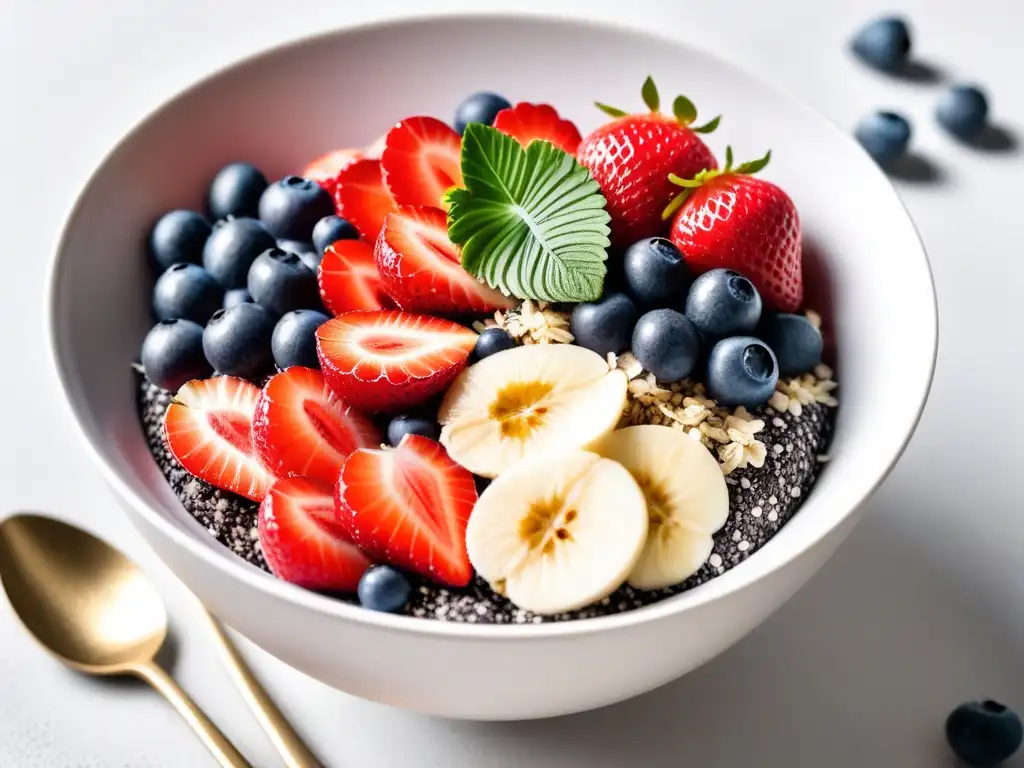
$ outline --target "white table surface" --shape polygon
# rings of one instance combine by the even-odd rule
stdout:
[[[762,628],[709,665],[652,694],[606,710],[546,722],[501,724],[447,722],[384,708],[337,693],[244,644],[244,651],[272,693],[330,766],[484,768],[503,766],[737,766],[933,768],[952,764],[941,740],[946,711],[965,698],[992,696],[1024,709],[1024,506],[1020,501],[1022,333],[1020,307],[1024,276],[1023,151],[987,152],[957,147],[938,132],[929,117],[939,86],[888,80],[854,65],[844,51],[845,39],[862,20],[889,7],[877,0],[849,4],[816,0],[689,0],[577,2],[490,2],[496,8],[558,11],[644,26],[700,41],[786,86],[846,127],[869,109],[887,105],[906,110],[915,121],[915,143],[931,179],[898,183],[932,256],[941,302],[941,354],[930,406],[905,458],[872,503],[869,517],[817,577]],[[132,530],[90,464],[60,404],[41,330],[43,283],[56,230],[85,176],[120,135],[166,96],[212,69],[266,45],[317,30],[388,15],[473,8],[473,1],[361,3],[315,0],[286,3],[251,0],[12,0],[0,4],[0,226],[2,253],[0,413],[0,515],[19,508],[58,511],[114,540],[153,573],[169,602],[178,654],[175,675],[258,767],[281,764],[230,684],[175,581]],[[100,683],[69,673],[39,651],[0,600],[0,765],[4,768],[183,768],[210,764],[199,743],[163,701],[140,685]],[[1020,136],[1024,128],[1023,48],[1024,7],[1012,0],[894,0],[916,23],[916,45],[922,61],[953,78],[975,78],[991,89],[996,122]]]

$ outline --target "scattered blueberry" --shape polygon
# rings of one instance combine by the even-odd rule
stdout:
[[[345,219],[335,215],[329,215],[319,220],[314,227],[312,234],[312,241],[317,251],[321,253],[329,246],[338,240],[353,239],[358,239],[359,234],[355,227]]]
[[[433,419],[415,415],[398,415],[391,419],[387,427],[387,438],[390,445],[397,446],[406,434],[416,434],[436,441],[439,437],[439,427]]]
[[[259,200],[259,218],[277,238],[304,241],[310,241],[315,224],[322,218],[334,213],[334,203],[330,195],[317,182],[296,176],[288,176],[268,186]]]
[[[637,322],[638,312],[632,300],[624,293],[612,293],[595,302],[577,304],[573,310],[570,322],[570,329],[575,339],[575,343],[605,356],[610,352],[617,353],[629,348],[634,327]]]
[[[278,248],[287,252],[296,254],[308,268],[315,273],[318,268],[323,255],[322,251],[318,251],[312,242],[306,242],[282,239],[276,243]]]
[[[502,96],[492,92],[479,92],[471,94],[456,107],[454,126],[456,131],[461,134],[469,123],[482,123],[488,125],[492,125],[498,112],[511,106],[510,102]]]
[[[661,381],[671,382],[681,380],[691,374],[697,363],[700,355],[700,337],[692,322],[684,315],[672,309],[655,309],[641,316],[633,329],[631,350],[643,367]]]
[[[478,337],[473,352],[473,359],[478,361],[502,351],[514,348],[516,344],[511,335],[502,328],[493,327],[485,329]]]
[[[154,314],[158,320],[186,319],[204,326],[216,311],[222,307],[224,292],[219,283],[204,269],[196,264],[186,263],[179,263],[171,266],[158,278],[154,287],[152,301]]]
[[[661,307],[675,302],[671,301],[684,294],[689,283],[689,270],[679,249],[668,238],[654,237],[641,240],[631,245],[625,252],[623,258],[623,274],[627,291],[642,306],[653,308]]]
[[[897,17],[887,17],[875,20],[864,27],[853,38],[852,49],[864,62],[881,70],[891,72],[899,71],[908,60],[911,48],[910,32],[904,19]]]
[[[364,607],[373,610],[393,613],[402,609],[408,601],[411,594],[411,586],[408,580],[401,572],[390,566],[382,565],[370,567],[363,575],[358,585],[357,592],[360,604]]]
[[[275,317],[268,311],[255,303],[240,303],[228,309],[221,309],[212,317],[203,334],[203,347],[207,360],[221,374],[253,379],[268,371],[272,363],[271,339],[275,326]]]
[[[254,302],[247,288],[238,288],[229,290],[224,293],[223,306],[226,309],[240,303]]]
[[[284,314],[277,323],[273,332],[271,344],[272,353],[276,366],[281,370],[293,366],[301,366],[318,369],[319,363],[316,348],[315,330],[328,320],[328,316],[316,311],[307,309],[299,309]]]
[[[208,190],[207,205],[211,216],[216,219],[222,219],[229,216],[238,217],[256,217],[258,213],[259,200],[268,185],[267,179],[258,169],[248,163],[236,162],[223,167],[213,179]]]
[[[962,703],[948,716],[945,727],[947,740],[953,750],[962,761],[973,768],[983,768],[999,765],[1013,756],[1020,748],[1024,739],[1024,728],[1018,715],[1003,704],[995,701],[986,701]]]
[[[189,380],[208,377],[213,369],[205,357],[203,345],[203,328],[198,323],[182,319],[171,319],[159,322],[150,330],[144,340],[141,351],[141,363],[146,377],[154,384],[166,390],[175,391]]]
[[[277,245],[275,239],[258,220],[250,218],[238,218],[219,223],[206,243],[203,253],[203,266],[226,289],[245,287],[249,270],[254,260],[264,251]]]
[[[787,377],[800,375],[813,369],[821,360],[823,348],[823,340],[821,332],[805,317],[801,315],[781,313],[765,315],[755,334],[766,343],[775,354],[780,376]]]
[[[987,97],[981,89],[972,85],[954,85],[945,92],[940,99],[936,109],[936,118],[940,125],[953,135],[963,139],[972,139],[983,131],[987,123],[989,106]]]
[[[762,300],[752,281],[734,271],[720,268],[711,270],[698,276],[690,287],[685,304],[685,314],[706,340],[713,341],[729,336],[749,333],[753,331],[761,317]]]
[[[248,289],[255,302],[278,315],[282,315],[291,310],[317,307],[320,301],[319,290],[315,273],[308,268],[296,254],[286,252],[278,248],[271,248],[259,255],[251,266],[248,277]]]
[[[159,266],[165,269],[176,263],[184,262],[198,264],[202,262],[204,245],[212,231],[210,223],[202,216],[194,211],[184,210],[174,210],[165,214],[156,222],[149,239],[149,249],[152,257]]]
[[[907,150],[912,133],[911,125],[902,115],[889,111],[879,111],[866,116],[855,126],[854,137],[875,161],[879,165],[884,167],[904,155]]]
[[[761,340],[748,336],[734,336],[717,342],[712,348],[708,358],[707,385],[710,396],[720,405],[728,407],[741,405],[751,408],[760,406],[767,402],[775,390],[779,374],[777,361],[772,350]]]

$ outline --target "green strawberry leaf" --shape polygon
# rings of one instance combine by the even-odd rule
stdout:
[[[659,112],[660,103],[660,99],[658,91],[652,77],[648,75],[642,86],[641,92],[643,101],[650,111],[655,112]]]
[[[614,118],[619,118],[627,115],[628,113],[624,110],[598,102],[594,102],[596,107],[606,114]]]
[[[673,114],[679,123],[683,125],[689,125],[697,118],[697,111],[693,102],[683,95],[678,95],[673,102]]]
[[[755,174],[767,166],[771,158],[771,151],[769,150],[764,156],[756,160],[746,162],[742,164],[735,169],[735,173],[740,174]]]
[[[721,120],[721,114],[703,125],[690,127],[694,132],[704,134],[710,134],[716,130]]]
[[[518,298],[558,302],[580,302],[596,300],[602,294],[610,232],[605,200],[591,174],[570,155],[544,140],[535,140],[525,149],[514,139],[489,126],[472,122],[463,134],[461,160],[465,188],[451,189],[446,195],[449,239],[461,246],[463,268],[488,285]]]

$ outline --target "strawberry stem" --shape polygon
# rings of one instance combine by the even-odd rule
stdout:
[[[690,127],[695,133],[708,134],[717,129],[721,120],[721,115],[715,117],[703,125],[693,126],[698,116],[697,108],[690,99],[680,94],[673,100],[672,107],[673,115],[681,126]],[[648,75],[641,86],[641,95],[644,103],[650,112],[659,113],[661,103],[660,95],[652,76]],[[607,115],[617,119],[630,114],[619,108],[595,101],[595,106]]]
[[[663,211],[661,215],[662,220],[666,220],[676,213],[695,191],[713,179],[724,176],[733,175],[751,175],[758,172],[768,165],[771,158],[770,150],[761,158],[743,163],[733,169],[734,155],[731,145],[726,147],[725,156],[725,163],[723,169],[703,169],[691,179],[685,179],[673,173],[669,174],[668,178],[671,183],[684,189],[673,198]]]

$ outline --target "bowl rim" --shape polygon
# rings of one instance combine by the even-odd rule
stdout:
[[[507,625],[448,622],[373,611],[301,588],[260,571],[226,550],[222,553],[166,519],[139,496],[104,457],[79,416],[79,409],[70,394],[68,369],[62,358],[59,340],[58,305],[64,252],[72,226],[80,215],[85,194],[123,146],[182,99],[238,68],[331,38],[409,26],[424,26],[434,23],[534,23],[618,33],[688,48],[750,82],[825,126],[845,143],[854,140],[834,121],[786,89],[768,81],[697,43],[637,26],[583,18],[570,14],[535,11],[480,11],[428,12],[338,26],[311,34],[303,34],[237,58],[172,93],[119,137],[76,191],[74,201],[63,218],[51,254],[44,306],[45,335],[64,401],[93,462],[107,482],[129,507],[170,541],[221,574],[271,598],[285,601],[330,618],[353,622],[383,631],[485,641],[533,638],[566,637],[626,629],[691,610],[748,589],[761,580],[785,568],[841,526],[855,511],[867,502],[900,460],[917,428],[929,398],[936,369],[939,341],[938,304],[934,276],[923,240],[909,211],[887,175],[872,162],[871,170],[889,188],[893,201],[901,208],[918,245],[915,256],[921,259],[930,289],[927,293],[931,351],[921,390],[913,393],[914,412],[881,474],[869,482],[832,525],[812,532],[803,542],[786,551],[772,566],[758,566],[759,558],[751,558],[730,571],[729,583],[719,588],[686,592],[637,609],[583,620]],[[721,576],[706,583],[710,588]]]

